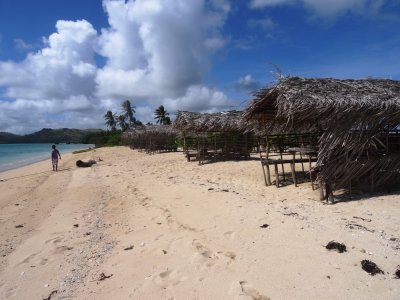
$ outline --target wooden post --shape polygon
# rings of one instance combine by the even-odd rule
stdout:
[[[268,183],[266,175],[264,168],[264,164],[267,162],[268,158],[264,159],[262,155],[262,153],[261,140],[260,136],[258,139],[259,151],[260,160],[263,172],[265,184],[267,186],[269,185],[269,181]],[[269,173],[269,168],[268,171]]]
[[[269,163],[269,156],[270,144],[268,139],[267,137],[267,142],[265,152],[266,150],[266,156],[267,166],[266,164],[267,170],[267,177],[268,175],[267,180],[269,185],[272,185],[270,174]]]
[[[324,184],[320,181],[319,181],[318,185],[319,183],[320,195],[320,199],[321,201],[325,200],[324,189]]]
[[[333,203],[334,203],[333,193],[332,188],[330,183],[326,183],[326,198],[327,202],[332,204]]]
[[[311,152],[309,155],[309,170],[310,178],[312,189],[313,191],[314,189],[313,174],[311,158]]]
[[[297,184],[295,170],[295,164],[294,159],[293,162],[289,165],[291,165],[292,176],[295,187],[297,187]]]
[[[276,187],[279,188],[279,176],[278,167],[278,163],[276,162],[274,162],[275,173],[276,181]]]
[[[283,179],[284,181],[286,180],[285,175],[284,165],[283,160],[283,148],[281,149],[280,147],[281,166],[282,166]]]

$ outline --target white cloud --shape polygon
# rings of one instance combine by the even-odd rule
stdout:
[[[99,73],[97,78],[98,94],[105,97],[109,96],[120,97],[127,95],[133,98],[138,97],[176,97],[182,95],[186,90],[188,86],[201,82],[202,76],[210,64],[209,58],[210,52],[223,46],[224,42],[219,33],[219,28],[223,25],[229,6],[223,1],[214,1],[211,10],[206,10],[206,1],[200,0],[149,0],[145,1],[104,1],[104,7],[108,14],[111,27],[103,30],[99,42],[99,52],[107,58],[106,66]]]
[[[5,62],[0,62],[0,84],[6,87],[5,95],[12,98],[37,99],[62,99],[77,95],[89,95],[93,93],[94,87],[93,79],[95,74],[93,43],[96,37],[96,32],[88,22],[83,20],[74,22],[68,21],[57,21],[57,32],[51,35],[47,41],[47,47],[35,53],[30,53],[24,61],[16,63],[11,61]]]
[[[205,112],[211,112],[223,110],[226,110],[235,105],[224,93],[215,89],[211,89],[203,86],[196,85],[188,88],[187,92],[184,96],[177,98],[164,99],[163,104],[169,112],[175,113],[179,110],[185,110]]]
[[[251,8],[263,8],[269,6],[274,6],[284,4],[294,3],[298,1],[296,0],[251,0],[250,5]]]
[[[0,61],[0,86],[4,92],[0,97],[1,118],[0,131],[9,131],[19,133],[30,132],[45,127],[103,127],[105,111],[109,109],[119,113],[121,102],[126,99],[131,100],[132,105],[137,105],[137,118],[146,121],[153,121],[153,110],[163,102],[168,111],[172,112],[180,109],[210,111],[230,106],[230,101],[224,93],[201,85],[203,77],[211,64],[211,54],[225,45],[225,40],[220,32],[230,10],[229,0],[103,0],[103,7],[108,17],[109,27],[103,28],[99,34],[88,21],[83,20],[75,21],[57,21],[56,32],[43,39],[43,48],[39,51],[29,53],[25,59],[19,62],[11,61]],[[97,67],[95,59],[96,54],[106,59],[103,67]],[[2,95],[7,101],[1,99]]]
[[[14,39],[14,41],[16,49],[23,50],[28,50],[34,48],[34,45],[28,43],[21,39]]]
[[[267,7],[282,5],[290,5],[301,4],[315,13],[316,15],[324,17],[332,17],[350,12],[357,13],[374,13],[378,12],[386,0],[252,0],[250,3],[250,7],[254,9],[261,9]]]
[[[82,121],[83,114],[80,119],[68,125],[65,116],[73,114],[77,115],[85,113],[97,106],[93,102],[93,94],[95,90],[95,84],[94,80],[97,69],[94,60],[94,45],[97,35],[91,24],[84,20],[79,21],[58,21],[56,25],[57,32],[44,39],[44,48],[34,53],[29,53],[22,62],[0,61],[0,86],[4,86],[4,96],[12,100],[0,101],[0,108],[5,114],[7,121],[1,124],[0,130],[18,132],[25,132],[39,129],[43,126],[55,125],[55,127],[74,127]],[[56,125],[55,119],[58,119],[58,125]]]
[[[264,30],[271,30],[276,26],[271,18],[264,18],[262,19],[251,19],[248,21],[248,25],[251,27],[260,27]]]
[[[240,77],[238,81],[236,82],[235,86],[239,91],[248,92],[253,92],[257,90],[261,87],[261,83],[253,78],[251,75],[252,74],[248,74],[243,77]]]

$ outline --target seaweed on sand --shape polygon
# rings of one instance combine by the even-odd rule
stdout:
[[[374,262],[367,260],[363,260],[361,261],[362,269],[367,272],[371,275],[373,276],[380,273],[383,274],[384,274],[384,271],[379,268]]]
[[[340,253],[346,252],[347,250],[345,244],[336,242],[334,241],[330,241],[325,247],[326,249],[331,250],[336,250]]]

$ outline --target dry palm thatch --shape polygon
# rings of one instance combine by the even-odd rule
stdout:
[[[241,122],[242,116],[242,112],[236,111],[231,111],[215,113],[199,113],[195,112],[179,111],[174,122],[174,127],[182,132],[185,137],[184,142],[184,150],[188,159],[191,157],[196,157],[200,164],[205,160],[217,160],[249,158],[251,150],[253,150],[254,138],[251,134],[244,134]]]
[[[179,136],[179,132],[170,125],[141,125],[139,126],[135,126],[131,128],[124,132],[123,136],[124,140],[128,142],[132,148],[143,150],[147,152],[162,151],[167,151],[176,150],[176,146],[174,144],[175,139]]]
[[[242,127],[240,123],[242,118],[242,112],[238,111],[232,111],[213,113],[202,113],[183,111],[178,111],[173,127],[183,132],[238,132],[242,131]]]
[[[378,178],[380,185],[398,175],[400,166],[400,154],[397,148],[390,146],[390,140],[397,138],[393,132],[397,132],[400,122],[400,81],[377,79],[351,80],[323,79],[290,77],[281,79],[275,86],[264,88],[254,94],[254,99],[243,115],[243,123],[252,123],[254,127],[263,130],[265,134],[312,131],[322,131],[319,141],[319,152],[317,165],[321,171],[319,176],[321,181],[334,183],[338,186],[342,186],[357,178],[368,175],[372,178]]]

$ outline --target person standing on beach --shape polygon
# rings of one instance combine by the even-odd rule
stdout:
[[[55,145],[52,145],[52,150],[53,148],[51,155],[52,161],[53,171],[58,171],[58,157],[61,161],[61,156],[58,150],[57,150]]]

